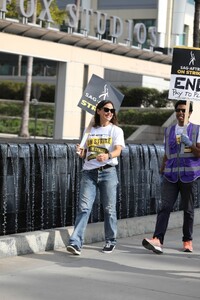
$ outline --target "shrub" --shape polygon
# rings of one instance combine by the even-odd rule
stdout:
[[[10,81],[3,81],[1,82],[0,83],[0,99],[20,100],[24,100],[24,95],[25,83],[14,82]],[[31,99],[35,98],[34,97],[34,87],[39,87],[41,93],[39,101],[41,102],[45,102],[54,103],[55,101],[55,85],[32,83]]]
[[[41,84],[38,86],[40,87],[41,95],[39,101],[42,102],[54,103],[55,101],[55,85]],[[33,93],[32,94],[32,98],[34,98]],[[32,90],[34,89],[34,85],[33,83],[33,87]],[[37,85],[39,84],[34,84]]]
[[[45,105],[40,103],[36,106],[30,104],[30,118],[34,118],[37,113],[37,118],[46,119],[52,119],[53,121],[54,115],[54,106],[52,105]],[[9,116],[21,117],[22,113],[22,111],[23,101],[18,101],[18,103],[14,102],[13,103],[9,101],[7,102],[5,101],[1,101],[0,104],[0,115]]]
[[[153,88],[138,87],[134,88],[128,88],[123,86],[119,86],[118,89],[125,95],[122,103],[122,107],[142,107],[140,106],[147,107],[151,107],[149,106],[158,107],[166,107],[169,101],[168,98],[168,91],[159,92],[159,91]]]
[[[134,132],[138,129],[138,126],[133,126],[121,125],[120,123],[120,127],[123,129],[124,135],[125,140]]]
[[[3,81],[1,82],[0,83],[0,98],[3,99],[9,99],[18,100],[23,99],[24,92],[24,88],[25,84],[23,83],[16,82],[10,81]]]
[[[160,126],[170,117],[173,112],[174,111],[170,109],[166,110],[154,109],[150,110],[146,110],[140,109],[141,110],[135,109],[128,109],[126,110],[120,110],[118,114],[118,120],[120,124],[142,125],[147,125]]]
[[[37,120],[36,128],[35,127],[35,120],[30,120],[29,123],[29,132],[31,136],[38,135],[36,136],[53,137],[53,126],[54,122],[50,120],[50,121],[41,120]],[[17,119],[1,119],[0,122],[0,132],[3,133],[15,134],[18,135],[20,130],[21,123],[21,119],[19,118]],[[36,129],[36,133],[35,130],[35,128]]]

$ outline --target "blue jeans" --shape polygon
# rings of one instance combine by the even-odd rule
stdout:
[[[85,231],[92,208],[94,202],[97,194],[97,189],[99,189],[100,195],[100,199],[103,206],[104,214],[104,226],[105,238],[106,242],[110,242],[116,245],[117,225],[116,202],[117,195],[117,191],[118,179],[116,170],[115,166],[101,171],[99,170],[83,170],[80,185],[79,205],[78,210],[76,217],[74,230],[72,235],[69,241],[70,244],[74,244],[81,248],[83,244],[84,240],[84,235]]]

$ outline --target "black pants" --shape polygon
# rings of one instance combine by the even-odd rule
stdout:
[[[180,192],[183,209],[184,213],[183,228],[182,227],[183,232],[183,236],[182,241],[187,241],[192,240],[193,229],[194,217],[194,198],[195,192],[197,188],[197,180],[189,183],[184,183],[179,180],[178,182],[174,183],[170,182],[164,178],[162,183],[161,194],[162,201],[161,208],[158,213],[157,218],[156,225],[153,237],[158,237],[162,245],[163,244],[165,235],[168,225],[170,214],[172,210]]]

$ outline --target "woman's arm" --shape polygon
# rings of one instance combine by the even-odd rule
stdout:
[[[77,144],[76,147],[76,152],[79,156],[79,157],[84,159],[86,156],[86,152],[87,150],[80,147],[80,144]]]
[[[122,146],[120,145],[115,145],[113,150],[112,151],[107,153],[102,153],[100,154],[95,158],[99,161],[103,161],[107,160],[120,156],[122,150]]]

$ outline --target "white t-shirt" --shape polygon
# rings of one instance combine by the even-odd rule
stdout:
[[[184,126],[180,126],[177,124],[176,123],[175,131],[175,135],[181,135],[183,133],[185,132],[183,132],[185,127]],[[197,143],[200,143],[200,131],[198,132]],[[189,124],[188,122],[187,127]]]
[[[106,153],[111,152],[114,150],[114,146],[118,145],[122,146],[122,149],[125,148],[124,135],[123,130],[119,127],[115,125],[111,124],[107,125],[109,126],[101,127],[102,126],[96,127],[92,127],[91,131],[88,136],[85,147],[83,148],[87,149],[86,156],[83,167],[84,170],[89,170],[97,168],[103,166],[107,164],[114,166],[118,164],[118,160],[117,157],[108,160],[103,162],[100,162],[96,160],[96,156],[101,153]]]
[[[185,126],[180,126],[177,124],[176,123],[175,130],[175,135],[181,135],[183,132],[185,128]],[[197,143],[200,143],[200,130],[199,130],[197,139]],[[165,143],[165,136],[164,139],[163,143]],[[187,127],[189,124],[188,122]]]

